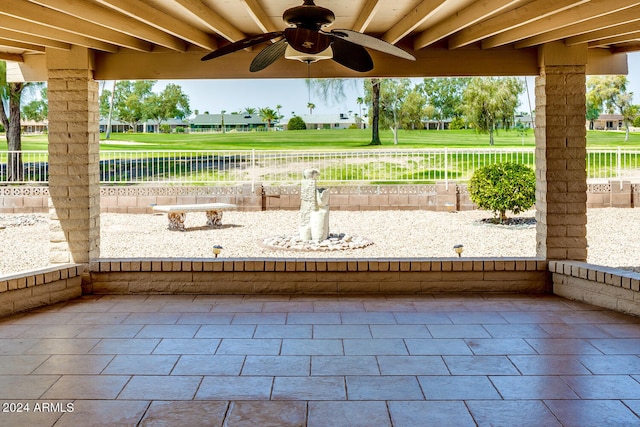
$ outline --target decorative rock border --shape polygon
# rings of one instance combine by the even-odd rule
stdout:
[[[332,233],[326,240],[319,242],[303,240],[296,236],[278,236],[270,237],[258,242],[259,246],[273,250],[277,250],[318,252],[339,251],[355,250],[364,248],[373,244],[373,242],[363,237],[350,235],[344,233],[338,234]]]

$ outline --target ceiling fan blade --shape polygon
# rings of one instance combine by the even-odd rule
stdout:
[[[288,28],[284,30],[284,36],[291,47],[297,51],[308,54],[317,54],[327,49],[331,45],[332,39],[328,33],[325,33],[300,27]]]
[[[283,56],[287,47],[287,43],[285,39],[281,39],[281,40],[266,47],[255,57],[251,63],[250,68],[250,72],[256,72],[261,70],[265,68]]]
[[[376,50],[408,60],[414,60],[417,58],[405,51],[385,41],[368,35],[363,33],[345,29],[336,29],[327,34],[334,36],[334,40],[339,39],[345,40],[355,44]]]
[[[249,37],[235,42],[213,51],[201,58],[201,62],[212,59],[247,48],[282,36],[283,32],[279,31],[277,32],[271,32],[258,35],[253,37]]]
[[[364,47],[336,37],[332,45],[333,55],[333,60],[346,67],[359,72],[366,72],[373,69],[373,62],[371,57]]]

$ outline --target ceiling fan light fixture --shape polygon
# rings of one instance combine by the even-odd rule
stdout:
[[[307,63],[312,63],[316,62],[320,60],[333,59],[333,51],[331,45],[321,52],[313,54],[301,52],[296,50],[288,44],[285,53],[285,59],[291,59],[296,60]]]

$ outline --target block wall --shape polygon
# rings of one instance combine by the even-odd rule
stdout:
[[[6,276],[0,277],[0,316],[10,315],[23,311],[64,301],[78,297],[82,294],[81,276],[84,271],[84,266],[78,265],[62,265]]]
[[[195,203],[209,203],[216,202],[237,204],[240,211],[282,210],[299,210],[298,187],[271,187],[262,194],[262,187],[257,187],[254,192],[249,185],[229,187],[100,187],[100,208],[102,213],[152,214],[152,206],[160,204]],[[471,201],[465,184],[450,184],[455,190],[455,198],[448,192],[437,193],[436,186],[351,186],[343,190],[338,199],[339,205],[331,209],[340,210],[378,210],[415,209],[449,211],[462,211],[478,209],[476,205]],[[49,187],[0,187],[0,213],[43,213],[48,212]],[[640,208],[640,184],[627,184],[619,192],[619,181],[588,185],[587,194],[587,208],[604,208],[611,207],[626,208],[631,207]],[[390,193],[405,195],[401,197],[390,197]],[[336,188],[332,190],[339,194],[340,189]]]
[[[593,305],[610,309],[624,313],[640,316],[640,273],[636,272],[594,265],[581,262],[561,261],[549,261],[549,269],[552,274],[553,288],[553,293],[566,298],[583,302]]]

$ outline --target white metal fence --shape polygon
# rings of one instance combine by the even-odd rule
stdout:
[[[323,182],[336,183],[429,183],[439,181],[463,182],[468,180],[477,168],[499,162],[515,162],[535,167],[534,149],[444,149],[417,150],[383,150],[377,149],[353,151],[273,151],[251,150],[220,151],[103,151],[100,155],[100,183],[105,184],[133,184],[137,183],[207,185],[227,185],[239,183],[258,182],[269,184],[299,183],[304,169],[314,168],[320,170],[320,178]],[[640,149],[587,149],[586,171],[589,180],[625,179],[640,182]],[[37,183],[44,184],[48,182],[48,153],[44,151],[5,152],[0,152],[0,183]]]

